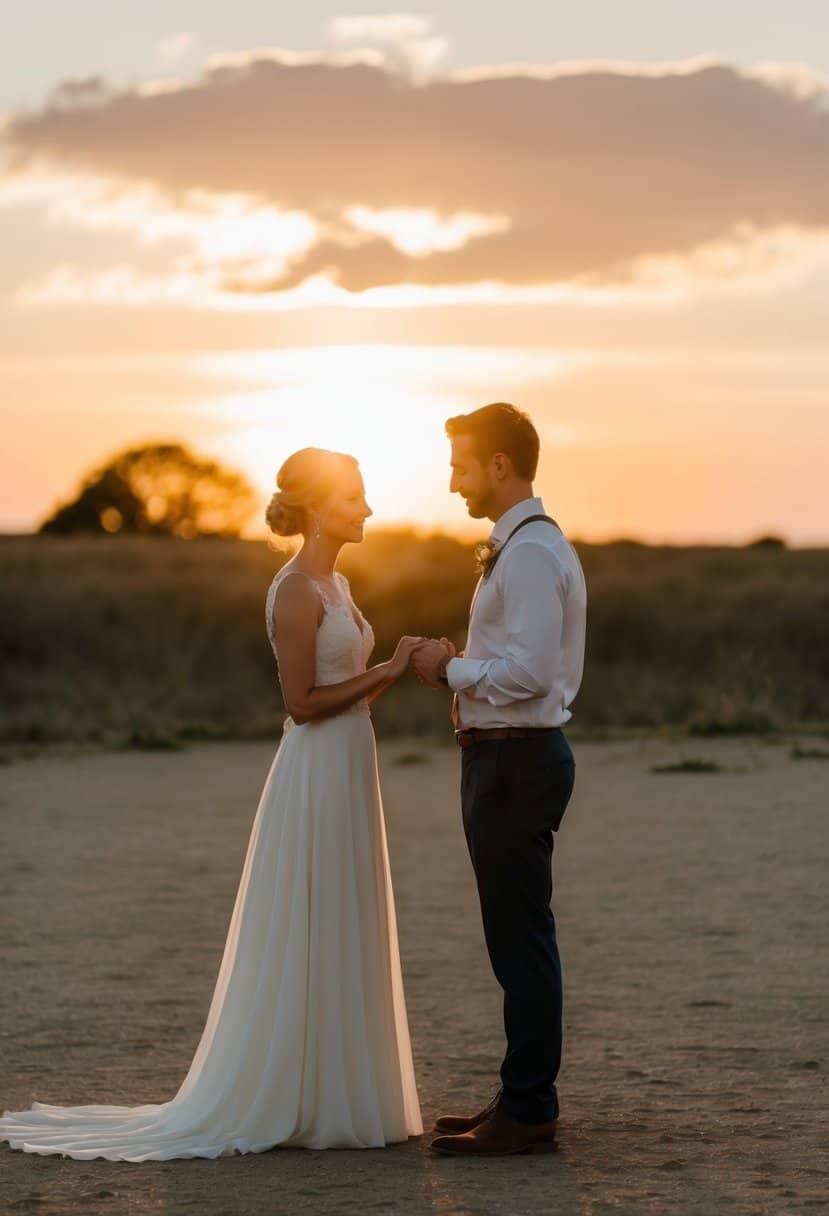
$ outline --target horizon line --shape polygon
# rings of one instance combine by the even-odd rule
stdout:
[[[633,535],[620,535],[599,539],[567,534],[567,539],[576,547],[610,547],[616,545],[632,545],[647,548],[699,549],[742,549],[767,546],[776,546],[789,551],[820,551],[829,549],[829,540],[800,542],[773,531],[761,531],[754,537],[743,541],[718,538],[678,539],[649,539]],[[116,534],[94,531],[79,531],[65,534],[45,533],[38,531],[6,531],[0,526],[0,541],[31,539],[42,539],[66,541],[101,538],[110,541],[138,538],[167,541],[220,540],[265,545],[269,539],[269,534],[225,536],[203,535],[187,538],[157,533],[123,532]],[[393,522],[373,529],[364,539],[369,539],[373,536],[407,534],[415,540],[450,539],[463,546],[474,546],[476,540],[471,534],[437,527],[419,527],[415,524]],[[292,538],[286,537],[285,551],[290,551]]]

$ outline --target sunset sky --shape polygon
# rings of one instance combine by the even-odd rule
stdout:
[[[361,461],[376,522],[468,530],[463,504],[449,497],[446,416],[505,399],[529,410],[543,438],[537,488],[573,538],[743,542],[772,531],[799,545],[829,543],[829,12],[818,0],[667,3],[663,0],[513,0],[507,5],[461,0],[394,10],[330,3],[284,6],[257,0],[146,0],[140,7],[97,0],[35,0],[23,7],[0,1],[0,411],[0,531],[30,531],[95,466],[126,444],[177,439],[245,471],[266,496],[282,459],[306,442],[352,451]]]

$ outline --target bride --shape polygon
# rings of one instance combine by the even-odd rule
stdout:
[[[278,1146],[318,1148],[377,1148],[423,1132],[410,1046],[374,738],[368,705],[404,673],[422,638],[402,637],[391,660],[365,669],[374,644],[373,631],[351,599],[348,582],[333,566],[344,543],[362,541],[364,521],[371,513],[355,458],[310,447],[294,453],[281,468],[265,520],[282,537],[303,533],[302,549],[275,575],[266,595],[266,624],[289,717],[260,797],[205,1027],[186,1077],[171,1101],[137,1106],[95,1105],[64,1107],[35,1102],[30,1109],[0,1116],[0,1140],[30,1153],[134,1161],[256,1153]]]

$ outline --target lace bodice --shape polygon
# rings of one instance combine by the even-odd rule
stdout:
[[[326,587],[316,580],[312,579],[324,606],[324,615],[317,631],[315,683],[321,685],[339,683],[365,671],[375,643],[374,632],[352,599],[348,580],[340,572],[335,572],[335,579],[340,591],[339,597],[334,597]],[[267,634],[278,666],[278,658],[273,619],[273,609],[277,590],[283,576],[291,572],[284,567],[275,576],[266,593],[265,610]],[[368,712],[368,702],[360,701],[345,712]]]

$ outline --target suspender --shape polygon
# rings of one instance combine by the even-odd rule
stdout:
[[[558,528],[558,524],[552,517],[542,514],[538,514],[524,519],[512,530],[503,543],[491,556],[486,562],[474,594],[469,614],[470,622],[481,587],[489,576],[498,558],[508,542],[521,528],[533,522],[543,521],[549,523]],[[458,693],[454,692],[452,710],[452,721],[457,731],[459,723],[458,712]]]
[[[483,582],[486,582],[496,562],[509,540],[523,527],[532,522],[545,521],[558,528],[556,521],[547,515],[537,514],[523,520],[513,529],[499,548],[483,561],[483,569],[470,606],[470,620]]]
[[[483,575],[484,581],[488,578],[498,559],[509,541],[520,529],[533,522],[537,522],[542,521],[547,522],[558,528],[556,521],[551,517],[544,514],[537,514],[526,518],[520,522],[508,535],[501,546],[493,553],[486,565]]]

